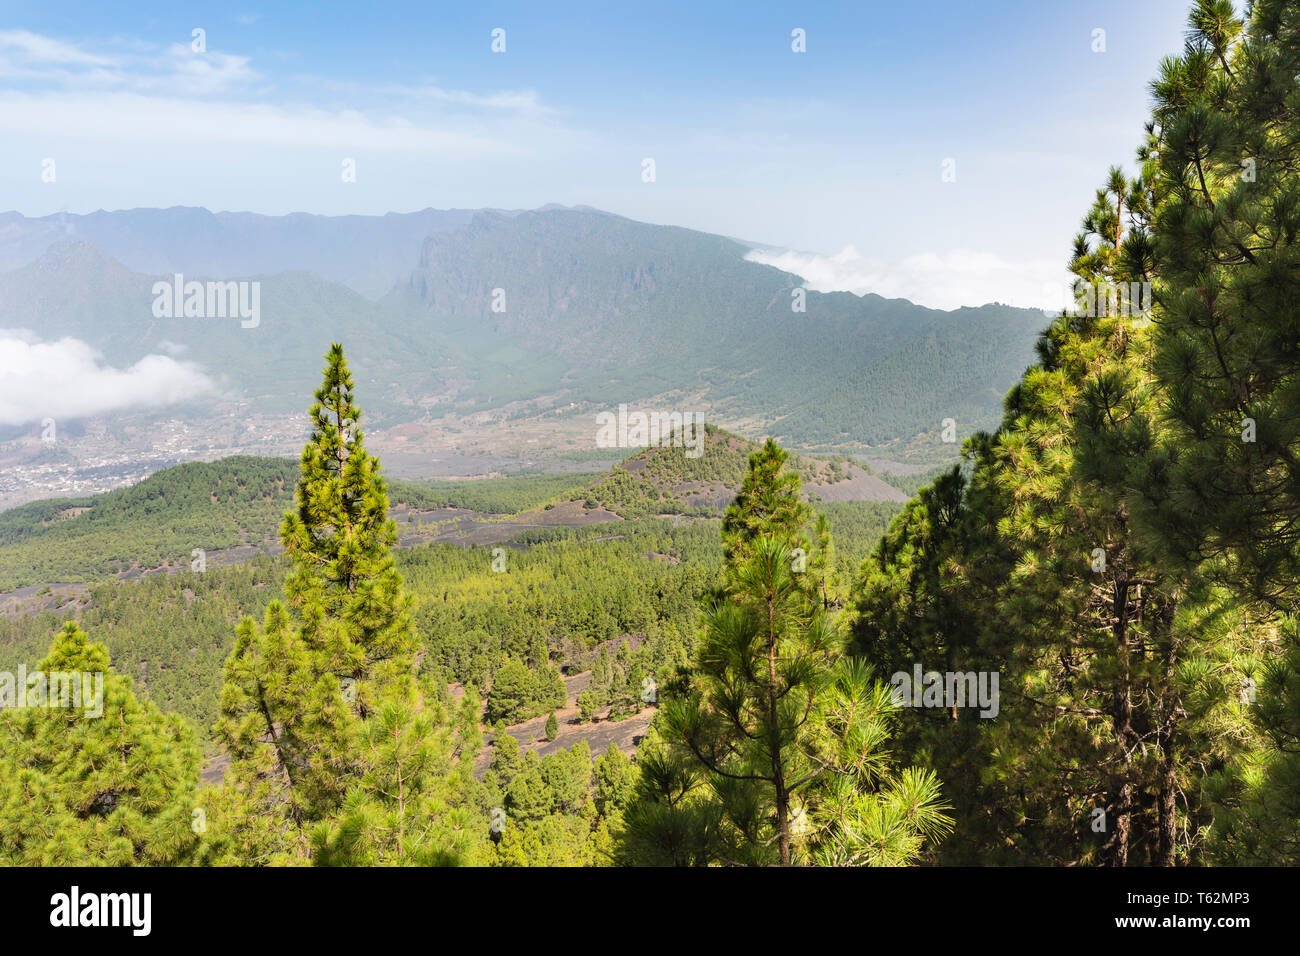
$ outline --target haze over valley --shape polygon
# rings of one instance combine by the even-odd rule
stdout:
[[[1002,394],[1029,361],[1042,312],[983,303],[947,313],[873,295],[811,292],[798,276],[747,260],[748,245],[722,237],[642,223],[589,209],[436,211],[378,217],[260,216],[175,207],[30,219],[11,212],[0,221],[0,328],[6,347],[5,394],[0,395],[0,507],[42,497],[108,490],[169,464],[241,454],[293,455],[307,434],[297,409],[317,372],[320,340],[342,341],[369,396],[367,434],[393,474],[403,477],[463,477],[590,467],[615,460],[594,444],[596,413],[617,408],[683,409],[752,438],[772,434],[795,447],[856,454],[903,472],[953,457],[956,445],[938,441],[943,419],[953,417],[962,435],[995,422]],[[258,283],[257,326],[235,314],[185,316],[181,295],[173,311],[155,308],[157,282],[169,286],[181,283]]]

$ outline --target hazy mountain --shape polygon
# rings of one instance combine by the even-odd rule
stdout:
[[[499,402],[563,385],[570,400],[613,404],[678,390],[708,404],[711,418],[765,418],[777,434],[799,442],[886,441],[937,428],[946,416],[968,425],[991,426],[999,417],[1001,396],[1030,362],[1035,334],[1046,324],[1042,312],[995,305],[945,312],[873,295],[795,291],[803,282],[791,274],[743,259],[748,247],[731,239],[674,227],[651,225],[593,211],[555,210],[505,216],[481,212],[465,227],[426,239],[420,265],[389,299],[423,311],[431,330],[446,335],[477,359],[481,375],[475,390],[483,401]],[[795,311],[801,294],[805,311]]]
[[[64,335],[87,341],[117,368],[159,352],[197,363],[229,394],[255,400],[265,409],[305,408],[329,342],[343,341],[374,422],[423,418],[431,397],[457,401],[462,408],[496,408],[514,400],[543,398],[538,408],[649,403],[671,410],[694,411],[755,434],[765,430],[797,444],[881,443],[934,433],[951,416],[963,431],[996,423],[1002,395],[1029,362],[1042,313],[997,305],[943,312],[877,296],[805,291],[796,276],[744,259],[748,245],[720,236],[635,221],[593,210],[553,208],[521,213],[438,211],[383,217],[252,216],[178,208],[72,216],[74,241],[59,236],[57,219],[0,218],[0,248],[10,253],[52,236],[56,239],[37,259],[0,276],[0,328],[28,328],[47,341]],[[257,328],[242,328],[238,319],[155,317],[154,283],[175,269],[189,280],[259,280],[262,316]],[[391,267],[410,243],[408,269],[378,302],[324,276]]]
[[[57,240],[81,240],[95,244],[132,271],[152,275],[178,273],[226,277],[305,270],[375,298],[383,294],[415,263],[425,237],[467,224],[475,211],[427,209],[407,214],[390,213],[383,216],[323,216],[298,213],[275,217],[243,212],[215,212],[193,207],[173,207],[165,209],[102,210],[84,215],[59,214],[32,219],[13,212],[0,214],[0,270],[9,270],[32,262]]]
[[[318,380],[323,354],[331,341],[343,341],[374,411],[408,403],[411,396],[436,389],[439,379],[428,370],[449,360],[455,349],[434,335],[412,335],[404,316],[343,286],[304,271],[249,277],[260,283],[260,318],[256,328],[243,328],[239,318],[157,318],[153,310],[155,277],[133,272],[94,245],[83,241],[58,241],[34,263],[0,276],[0,328],[30,329],[47,341],[66,336],[84,340],[103,353],[105,361],[117,367],[133,364],[148,354],[164,353],[199,364],[227,394],[256,399],[266,407],[303,410]],[[209,274],[188,273],[186,281],[214,278]],[[243,278],[227,272],[220,280]]]

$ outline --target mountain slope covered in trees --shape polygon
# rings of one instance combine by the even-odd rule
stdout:
[[[193,549],[212,552],[240,549],[273,553],[277,521],[291,501],[299,466],[285,459],[234,456],[214,462],[189,463],[162,470],[133,486],[83,498],[43,500],[0,512],[0,592],[23,586],[99,580],[118,574],[190,566]],[[567,500],[632,519],[660,513],[718,517],[739,488],[747,456],[756,445],[738,436],[704,425],[706,450],[696,459],[679,447],[652,447],[636,452],[605,474],[537,474],[468,481],[393,481],[391,499],[434,525],[439,509],[454,508],[490,515],[520,515],[525,524],[538,510]],[[902,502],[903,495],[848,459],[800,457],[795,464],[809,480],[809,493],[834,502]],[[547,524],[562,524],[568,519],[558,512]],[[402,530],[419,534],[419,524]]]

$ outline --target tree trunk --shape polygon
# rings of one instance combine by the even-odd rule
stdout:
[[[1130,776],[1132,761],[1129,743],[1132,732],[1132,697],[1128,624],[1128,581],[1117,579],[1114,586],[1113,598],[1114,629],[1120,664],[1120,678],[1116,688],[1113,722],[1115,741],[1121,751],[1118,794],[1116,802],[1115,832],[1110,842],[1111,864],[1117,866],[1127,866],[1131,837],[1133,788]]]
[[[1173,684],[1178,650],[1177,639],[1171,634],[1169,650],[1165,662],[1164,717],[1158,737],[1158,745],[1162,756],[1159,768],[1158,845],[1156,865],[1171,867],[1175,865],[1176,807],[1176,781],[1177,753],[1174,734],[1181,711]]]
[[[789,795],[786,789],[781,758],[781,742],[779,738],[779,702],[777,686],[776,659],[777,636],[774,625],[775,613],[772,598],[769,594],[767,605],[768,625],[768,675],[769,679],[768,696],[769,741],[772,776],[775,789],[775,800],[778,829],[778,843],[781,866],[789,866],[791,862],[791,838],[789,820]]]
[[[1156,865],[1170,867],[1175,866],[1175,806],[1176,794],[1175,775],[1176,759],[1171,729],[1167,731],[1162,730],[1160,744],[1163,755],[1160,766],[1159,820],[1158,847]]]

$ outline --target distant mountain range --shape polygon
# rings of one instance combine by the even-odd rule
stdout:
[[[470,223],[474,210],[426,210],[404,214],[329,217],[299,213],[276,217],[240,212],[211,212],[204,208],[174,207],[27,218],[13,212],[0,214],[0,271],[7,271],[35,260],[55,241],[76,240],[92,243],[132,271],[155,276],[177,272],[214,277],[260,275],[291,271],[308,271],[376,298],[389,290],[396,278],[413,266],[425,237]]]
[[[954,418],[963,432],[996,423],[1002,396],[1031,360],[1033,341],[1045,321],[1041,312],[992,304],[944,312],[878,296],[806,291],[798,277],[745,259],[748,245],[716,235],[643,223],[594,210],[551,208],[528,212],[433,210],[376,217],[262,216],[175,207],[29,219],[10,212],[0,219],[0,328],[28,328],[46,340],[68,335],[85,341],[119,367],[156,352],[172,352],[198,364],[230,393],[275,409],[304,409],[319,378],[322,355],[332,340],[344,342],[373,424],[428,420],[445,410],[499,409],[514,402],[531,401],[528,410],[606,408],[625,403],[698,412],[748,434],[767,431],[795,445],[832,447],[903,442],[938,433],[943,418]],[[153,283],[180,271],[187,281],[257,279],[261,284],[261,322],[245,329],[235,319],[157,318],[151,309]]]

